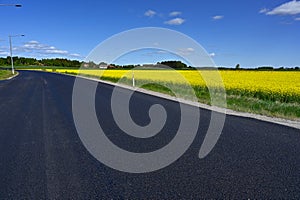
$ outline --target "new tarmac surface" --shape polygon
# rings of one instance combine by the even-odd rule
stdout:
[[[69,76],[39,72],[33,72],[21,71],[19,75],[13,79],[0,82],[0,199],[89,199],[93,198],[116,199],[175,199],[224,198],[229,199],[244,198],[277,198],[300,199],[300,130],[254,119],[231,116],[226,117],[225,125],[220,138],[213,150],[204,159],[199,159],[198,154],[209,124],[211,111],[199,109],[200,115],[199,128],[196,138],[185,154],[172,164],[160,170],[148,173],[136,174],[121,172],[110,168],[95,159],[82,144],[75,127],[72,112],[72,91],[75,78]],[[99,82],[95,99],[97,116],[100,123],[110,140],[120,147],[135,152],[149,152],[161,148],[172,140],[180,122],[180,111],[176,102],[139,93],[133,95],[130,108],[132,117],[137,124],[144,126],[149,123],[148,111],[150,105],[158,103],[165,106],[169,116],[165,126],[159,134],[153,137],[145,139],[137,139],[124,134],[118,128],[113,119],[110,107],[110,99],[114,87]]]

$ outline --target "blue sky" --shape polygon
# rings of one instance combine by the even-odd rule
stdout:
[[[278,0],[225,0],[111,0],[107,1],[93,0],[42,0],[38,1],[20,0],[0,0],[0,4],[11,3],[19,3],[24,6],[20,8],[0,6],[1,25],[0,32],[0,56],[8,56],[8,35],[23,34],[27,36],[13,38],[14,55],[42,58],[53,57],[66,57],[72,59],[84,59],[97,45],[113,35],[133,28],[150,27],[160,27],[175,30],[187,35],[197,41],[211,56],[218,66],[234,67],[238,62],[243,67],[255,67],[265,65],[277,67],[284,66],[291,67],[300,66],[300,1]],[[145,63],[159,61],[173,56],[167,54],[156,56],[144,52],[135,56],[135,62]],[[131,64],[130,59],[123,59],[127,64]],[[148,60],[145,55],[149,55]]]

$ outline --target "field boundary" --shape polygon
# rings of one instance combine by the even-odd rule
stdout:
[[[252,113],[242,112],[236,111],[226,108],[222,108],[201,103],[175,97],[165,94],[140,88],[130,86],[122,84],[115,83],[94,78],[77,75],[54,72],[50,72],[42,71],[40,72],[51,73],[52,73],[69,76],[82,78],[88,80],[94,81],[110,85],[115,86],[126,89],[131,90],[165,99],[182,103],[200,108],[201,108],[216,112],[223,113],[227,115],[254,119],[271,123],[273,123],[290,127],[298,129],[300,129],[300,121],[296,121],[285,119],[275,117],[271,117]]]
[[[15,74],[16,72],[16,74],[4,80],[10,80],[18,76],[19,74],[20,73],[16,71]]]
[[[1,79],[0,81],[10,80],[14,78],[19,75],[19,71],[18,73],[16,70],[14,75],[4,79]]]
[[[217,107],[204,104],[187,100],[181,98],[173,97],[169,95],[144,89],[142,88],[138,88],[121,84],[113,83],[108,81],[104,81],[99,79],[88,77],[76,75],[65,74],[65,75],[74,76],[106,84],[115,86],[126,89],[135,91],[149,95],[150,95],[178,102],[197,107],[209,110],[216,112],[223,113],[227,115],[235,116],[254,119],[286,126],[298,129],[300,129],[300,121],[296,121],[279,118],[274,117],[270,117],[256,114],[243,112],[234,111],[234,110]],[[61,73],[56,73],[59,74]]]

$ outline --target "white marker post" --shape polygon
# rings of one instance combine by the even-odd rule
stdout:
[[[132,86],[135,87],[135,82],[134,71],[132,71]]]

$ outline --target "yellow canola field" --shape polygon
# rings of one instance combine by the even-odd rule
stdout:
[[[128,79],[132,79],[133,73],[136,81],[143,80],[143,82],[164,82],[176,84],[186,84],[187,80],[193,86],[205,87],[206,85],[215,86],[220,86],[220,84],[224,84],[228,94],[246,94],[250,96],[274,100],[278,100],[286,102],[295,102],[299,103],[300,99],[300,72],[296,71],[229,71],[231,70],[212,71],[202,70],[204,71],[188,70],[134,70],[134,73],[130,70],[80,70],[79,74],[84,75],[90,75],[100,77],[116,78],[118,79],[124,76]],[[79,70],[74,70],[57,69],[56,72],[69,73],[78,73]],[[185,77],[185,79],[181,77]]]

